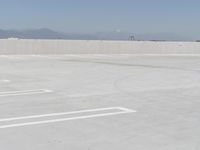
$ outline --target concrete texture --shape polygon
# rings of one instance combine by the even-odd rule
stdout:
[[[0,40],[0,54],[200,54],[200,42],[162,42],[140,41],[96,41],[62,40],[26,40],[7,39],[3,40]]]
[[[114,55],[83,55],[27,56],[12,55],[8,56],[0,56],[0,120],[16,117],[47,114],[112,107],[124,107],[138,112],[117,115],[50,123],[0,129],[0,148],[3,150],[11,150],[15,149],[26,150],[67,150],[133,150],[196,150],[200,149],[200,89],[200,56],[178,56]],[[0,121],[0,126],[7,124]],[[94,114],[93,111],[86,115]],[[72,115],[77,118],[77,113]],[[26,121],[32,122],[32,119]],[[56,117],[57,120],[60,116]]]

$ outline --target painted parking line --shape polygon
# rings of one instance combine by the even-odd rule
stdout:
[[[0,97],[13,96],[28,95],[36,94],[49,93],[53,91],[46,89],[36,89],[34,90],[28,90],[16,91],[12,91],[0,92]]]
[[[1,83],[10,83],[12,81],[8,80],[4,79],[5,80],[0,80]]]
[[[12,128],[17,127],[28,126],[33,125],[44,124],[60,122],[75,120],[85,119],[101,117],[112,116],[116,115],[132,113],[137,112],[134,110],[121,107],[110,107],[108,108],[102,108],[85,110],[77,111],[66,112],[58,113],[47,114],[39,115],[26,116],[10,118],[6,118],[0,119],[0,124],[5,123],[2,125],[0,125],[0,129]],[[31,119],[35,120],[35,119],[40,121],[30,121]],[[16,121],[20,123],[13,123],[11,122],[16,122]],[[75,116],[70,116],[70,115],[75,114]],[[51,118],[55,118],[56,116],[56,120]],[[88,113],[92,113],[93,114],[88,114]],[[67,117],[68,114],[69,116]]]
[[[0,58],[13,59],[21,59],[21,57],[20,56],[12,55],[0,55]]]

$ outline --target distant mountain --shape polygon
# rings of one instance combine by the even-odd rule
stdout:
[[[23,30],[22,31],[16,30],[0,30],[0,37],[1,39],[10,38],[28,39],[67,39],[71,37],[71,35],[66,35],[68,34],[58,32],[48,29],[42,28],[44,29],[39,29]]]
[[[14,38],[25,39],[62,39],[81,40],[129,40],[129,36],[133,34],[126,32],[117,31],[111,32],[100,32],[92,34],[85,34],[67,33],[57,32],[46,28],[42,28],[40,29],[20,30],[0,30],[0,39]],[[149,40],[176,41],[189,41],[192,39],[181,36],[169,33],[155,33],[151,34],[134,34],[135,38],[137,40]]]
[[[85,34],[67,33],[63,33],[54,31],[49,29],[43,28],[42,29],[38,29],[24,30],[21,31],[17,30],[0,30],[0,39],[14,38],[25,39],[66,39],[83,40],[126,40],[128,39],[128,35],[120,34],[114,32],[106,33]]]

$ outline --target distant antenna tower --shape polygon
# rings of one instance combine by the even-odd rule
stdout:
[[[129,35],[129,40],[134,41],[135,41],[135,36],[133,35]]]

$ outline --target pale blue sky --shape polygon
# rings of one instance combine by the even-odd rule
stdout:
[[[183,34],[200,38],[200,0],[0,0],[0,29],[19,29],[42,28],[50,28],[54,30],[67,32],[86,33],[103,32],[112,31],[119,29],[123,31],[139,33],[153,33],[166,32],[178,34]]]

